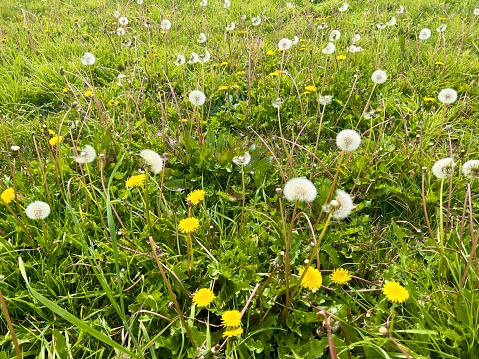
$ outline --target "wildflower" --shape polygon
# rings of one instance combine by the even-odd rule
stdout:
[[[206,97],[204,93],[198,90],[193,90],[189,95],[188,97],[192,105],[197,106],[201,106],[205,103],[206,99]]]
[[[42,201],[34,201],[27,206],[25,210],[26,216],[31,219],[45,219],[50,213],[50,206],[46,203]]]
[[[454,103],[457,99],[457,93],[454,89],[448,88],[446,89],[444,89],[439,92],[438,97],[439,101],[445,104],[450,104]]]
[[[301,286],[305,287],[309,289],[314,292],[321,287],[322,283],[322,276],[318,269],[312,267],[308,267],[308,268],[305,275],[301,282]],[[305,269],[306,268],[301,268],[299,271],[298,276],[300,277],[302,276]]]
[[[192,52],[190,57],[188,61],[189,64],[194,64],[198,62],[199,62],[199,57],[197,53],[193,52]]]
[[[198,43],[202,43],[206,42],[207,38],[205,34],[202,31],[199,35],[198,39],[197,40]]]
[[[127,18],[123,16],[118,19],[118,23],[123,26],[129,25],[128,24],[129,22]]]
[[[261,23],[262,22],[261,17],[257,16],[259,17],[254,17],[251,19],[253,27],[254,26],[259,26]]]
[[[120,27],[118,29],[117,27],[116,34],[119,36],[124,36],[126,33],[125,29]]]
[[[50,146],[55,146],[62,142],[63,140],[63,136],[53,136],[49,141]]]
[[[319,29],[317,30],[321,30],[329,28],[329,25],[325,22],[324,21],[320,24],[319,24],[317,28]]]
[[[335,45],[331,42],[329,42],[326,47],[322,49],[322,53],[327,54],[331,54],[335,52]]]
[[[202,288],[197,291],[193,296],[193,304],[194,304],[199,307],[206,307],[211,304],[215,297],[214,293],[209,289],[207,288]]]
[[[343,190],[337,189],[336,191],[336,195],[335,199],[330,202],[330,207],[333,211],[332,218],[340,220],[346,218],[351,212],[354,208],[353,200],[349,194]]]
[[[284,195],[287,200],[291,202],[299,201],[300,202],[313,202],[317,195],[317,190],[314,185],[311,181],[305,178],[300,177],[291,179],[284,185]]]
[[[396,19],[397,18],[393,17],[388,21],[387,20],[386,25],[389,26],[394,26],[396,23]]]
[[[206,53],[199,55],[199,62],[203,63],[207,63],[210,60],[211,56],[210,54],[206,49],[205,52]]]
[[[84,92],[84,96],[87,97],[92,97],[93,95],[93,91],[89,90],[88,90]]]
[[[122,86],[123,84],[123,82],[126,77],[126,75],[120,73],[117,77],[117,85]]]
[[[324,96],[320,95],[319,99],[319,103],[322,105],[329,105],[332,101],[333,96],[331,95],[326,95]]]
[[[463,175],[470,178],[479,177],[479,160],[469,160],[463,164],[462,169]]]
[[[237,310],[228,310],[230,311],[225,311],[222,316],[222,322],[224,326],[231,327],[239,327],[241,324],[241,313]]]
[[[398,9],[396,11],[397,14],[401,14],[404,13],[405,9],[404,6],[400,5]]]
[[[176,59],[174,63],[177,66],[183,66],[185,64],[186,60],[184,55],[180,54],[178,54]]]
[[[20,146],[14,145],[13,145],[10,147],[11,151],[16,152],[20,150]]]
[[[223,334],[223,337],[231,337],[239,335],[243,333],[243,329],[240,327],[228,327]]]
[[[339,268],[334,270],[330,276],[330,279],[333,283],[341,285],[348,283],[351,279],[351,276],[347,270],[343,268]]]
[[[406,301],[409,297],[409,293],[407,289],[402,286],[397,282],[393,281],[392,281],[385,283],[382,289],[383,294],[384,294],[389,301],[397,303],[401,303]]]
[[[138,175],[134,175],[129,178],[128,179],[125,184],[125,186],[130,188],[133,187],[138,187],[143,185],[146,180],[146,175],[144,174],[140,174]]]
[[[473,11],[473,15],[475,16],[479,16],[479,8],[475,8]]]
[[[309,85],[305,87],[305,91],[311,92],[315,92],[316,90],[315,86],[311,85]]]
[[[381,22],[382,23],[378,23],[376,26],[377,28],[381,30],[382,29],[386,28],[387,26],[387,25]]]
[[[295,5],[294,3],[288,2],[286,3],[286,7],[290,10],[294,9]]]
[[[445,32],[445,31],[447,27],[448,26],[444,23],[440,25],[436,30],[437,32],[441,33]]]
[[[340,31],[338,30],[332,30],[330,33],[329,37],[329,41],[335,41],[339,39],[341,35]]]
[[[229,23],[231,24],[227,24],[226,29],[227,32],[233,31],[235,28],[235,23],[233,22]]]
[[[137,4],[140,5],[144,4],[143,3],[143,0],[137,0]]]
[[[423,28],[420,32],[418,38],[421,40],[426,40],[430,38],[431,34],[431,30],[427,28]]]
[[[336,137],[336,143],[339,148],[344,151],[350,152],[354,152],[359,146],[361,141],[361,138],[359,134],[354,130],[348,129],[346,129],[339,132]]]
[[[440,61],[436,61],[435,64],[435,65],[444,66],[445,66],[445,63]]]
[[[381,70],[377,70],[375,71],[374,71],[371,77],[372,81],[377,84],[381,84],[387,81],[387,75],[385,71]]]
[[[361,36],[360,35],[356,33],[352,38],[352,42],[355,43],[361,39]]]
[[[251,159],[251,155],[247,152],[245,152],[243,156],[237,156],[233,157],[232,162],[239,167],[248,165],[250,163]]]
[[[451,158],[444,158],[435,162],[432,168],[432,171],[434,175],[435,176],[439,179],[445,179],[451,176],[452,175],[455,164],[454,160]]]
[[[193,203],[191,204],[196,205],[205,198],[205,191],[203,190],[194,190],[187,195],[187,201]]]
[[[276,53],[272,50],[268,50],[266,53],[266,55],[270,56],[274,56]]]
[[[231,4],[229,0],[224,0],[224,4],[223,6],[224,8],[228,8],[232,5]]]
[[[338,9],[339,12],[343,12],[347,11],[347,10],[349,6],[349,4],[347,3],[345,3],[340,7]]]
[[[335,58],[340,61],[342,60],[345,60],[346,58],[346,56],[344,55],[339,55]]]
[[[202,7],[206,7],[207,5],[207,0],[201,0],[200,3],[201,8]]]
[[[229,89],[229,86],[225,85],[223,85],[219,87],[219,90],[221,90],[225,91]]]
[[[169,30],[171,27],[171,22],[167,19],[163,19],[160,24],[160,28],[163,30]]]
[[[228,62],[224,61],[220,63],[220,66],[223,67],[228,66]]]
[[[182,219],[179,223],[178,228],[182,233],[187,233],[185,234],[191,233],[195,231],[199,228],[199,220],[193,217],[189,217],[189,218]]]
[[[292,45],[296,45],[299,41],[299,37],[295,35],[291,41]]]
[[[95,56],[91,53],[89,52],[85,52],[83,56],[81,58],[81,63],[84,65],[89,66],[94,64],[96,60]]]
[[[435,99],[431,97],[425,97],[424,100],[424,102],[429,103],[431,103],[435,101]]]
[[[284,101],[283,100],[281,97],[276,98],[272,103],[272,106],[275,108],[280,108],[282,105]]]
[[[164,162],[160,155],[154,151],[153,150],[145,149],[140,152],[140,155],[148,166],[150,167],[151,171],[155,174],[159,173],[163,168]]]
[[[1,193],[0,197],[1,201],[5,204],[8,204],[15,199],[15,192],[13,188],[7,188]]]
[[[292,45],[292,41],[287,38],[282,38],[278,43],[278,47],[279,49],[284,51],[290,49],[291,45]]]
[[[94,148],[90,145],[85,145],[84,147],[78,154],[75,158],[75,161],[80,164],[90,163],[94,161],[96,157],[96,152]]]
[[[362,47],[358,46],[357,46],[353,44],[354,45],[350,45],[347,49],[348,52],[353,53],[357,53],[362,51]],[[342,56],[346,57],[343,55],[342,55]]]

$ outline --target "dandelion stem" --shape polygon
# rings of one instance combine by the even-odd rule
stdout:
[[[441,258],[439,269],[439,272],[441,275],[442,271],[442,266],[445,258],[444,257],[444,237],[443,210],[443,195],[444,179],[445,178],[441,179],[440,190],[440,200],[439,217],[440,221],[439,226],[440,250]]]
[[[285,256],[284,260],[285,264],[285,274],[286,296],[286,304],[287,302],[286,309],[289,305],[287,304],[291,302],[289,288],[289,278],[291,274],[290,259],[290,248],[293,229],[298,205],[298,201],[295,201],[295,205],[293,211],[292,218],[287,236],[285,238]],[[287,317],[284,316],[283,320]]]
[[[0,290],[0,305],[4,314],[7,324],[12,340],[13,345],[15,349],[17,359],[22,359],[22,355],[16,335],[10,316],[8,310],[7,306],[2,293],[1,288]]]

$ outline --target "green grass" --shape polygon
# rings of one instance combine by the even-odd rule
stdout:
[[[475,4],[470,2],[435,4],[425,1],[405,2],[403,15],[389,1],[355,2],[342,15],[337,9],[343,3],[298,1],[290,9],[284,1],[233,2],[227,10],[219,0],[200,8],[200,1],[128,2],[33,0],[20,5],[14,0],[0,2],[0,192],[13,188],[17,197],[8,203],[0,199],[0,289],[5,301],[0,318],[0,359],[9,358],[249,358],[472,358],[478,350],[476,309],[479,303],[479,276],[475,248],[477,241],[477,182],[462,175],[461,164],[478,157],[477,74],[479,70]],[[284,183],[294,177],[310,178],[318,193],[312,203],[289,203],[284,197]],[[350,193],[356,206],[346,219],[328,221],[327,208],[336,188]],[[303,287],[295,296],[299,269],[309,265],[322,271],[322,286],[315,292]],[[336,136],[342,129],[357,129],[362,141],[356,152],[342,153],[336,146]],[[221,315],[228,310],[242,311],[241,335],[224,339]],[[392,303],[380,290],[386,281],[396,281],[406,288],[410,297],[403,303]],[[431,171],[434,162],[449,156],[456,162],[453,175],[445,179],[441,199],[441,182]],[[52,211],[43,221],[28,218],[24,209],[35,200],[47,202]],[[148,148],[163,156],[164,168],[155,175],[139,153]],[[191,298],[199,288],[210,288],[216,297],[208,308],[196,308]],[[209,62],[175,66],[176,55],[206,54],[212,54]],[[354,277],[346,285],[331,283],[330,272],[342,266]],[[74,158],[87,144],[96,148],[95,161],[80,165]],[[334,55],[323,54],[331,29],[341,30]],[[188,235],[178,229],[181,219],[196,217],[201,226]],[[443,88],[455,88],[459,99],[446,106],[437,97]],[[197,205],[187,204],[186,195],[197,188],[205,191],[205,198]],[[207,95],[205,105],[194,107],[187,97],[195,89]],[[124,36],[117,35],[116,11],[130,19]],[[297,36],[299,42],[284,52],[278,51],[278,40]],[[374,85],[370,75],[379,68],[388,75],[386,83]],[[145,184],[127,188],[126,180],[145,172]],[[354,34],[360,34],[361,53],[347,52]],[[233,164],[234,157],[250,153],[252,162],[243,167]],[[97,60],[92,66],[81,65],[83,53],[92,52]],[[416,37],[425,26],[433,33],[425,42]],[[173,23],[171,29],[162,32],[160,24],[165,17]],[[330,105],[320,105],[320,96],[333,95]],[[261,26],[252,26],[251,17],[261,16]],[[197,43],[200,31],[207,35],[207,43]],[[377,28],[396,16],[396,25]],[[56,146],[49,143],[55,135],[64,137]],[[278,110],[272,104],[279,96],[284,101]],[[313,253],[314,241],[322,238],[317,253]],[[379,332],[381,326],[388,329],[386,337]],[[435,31],[444,22],[445,33]],[[234,31],[224,30],[233,21]],[[329,28],[317,28],[325,21]]]

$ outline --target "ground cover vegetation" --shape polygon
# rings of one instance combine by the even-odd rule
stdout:
[[[479,350],[478,339],[479,271],[477,257],[479,207],[476,178],[479,174],[477,123],[479,7],[468,1],[343,2],[202,0],[188,1],[33,0],[24,2],[5,0],[0,3],[0,329],[0,358],[473,358]]]

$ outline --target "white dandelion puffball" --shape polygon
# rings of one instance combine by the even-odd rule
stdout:
[[[116,34],[119,36],[124,36],[126,33],[125,29],[120,27],[118,29],[117,27]]]
[[[400,5],[398,9],[396,11],[397,14],[403,14],[405,10],[404,6]]]
[[[438,97],[439,101],[445,104],[450,104],[454,103],[457,99],[458,94],[456,93],[458,92],[453,89],[449,88],[445,89],[444,89],[439,92]]]
[[[121,15],[121,14],[117,9],[113,14],[114,17],[118,19]]]
[[[347,50],[348,52],[353,53],[358,53],[362,51],[362,47],[361,46],[351,45],[347,48]]]
[[[97,153],[96,155],[96,150],[90,145],[85,145],[83,149],[79,152],[77,156],[75,156],[75,161],[80,164],[90,163],[94,161],[96,159]]]
[[[361,39],[361,36],[360,35],[356,33],[352,38],[352,42],[355,43]]]
[[[455,164],[454,160],[451,158],[444,158],[435,162],[432,168],[432,171],[434,175],[435,176],[439,179],[445,179],[452,175]]]
[[[201,32],[198,37],[197,41],[198,43],[202,43],[206,42],[207,38],[205,34],[202,32]]]
[[[27,206],[25,210],[26,216],[31,219],[45,219],[50,213],[50,206],[46,203],[42,201],[34,201]]]
[[[447,24],[444,23],[440,25],[436,30],[436,31],[441,33],[445,31],[447,27]]]
[[[473,11],[473,15],[475,16],[479,16],[479,8],[475,8]]]
[[[227,24],[226,28],[227,29],[225,30],[229,32],[234,30],[235,28],[235,23],[233,22],[229,23],[231,24]]]
[[[429,39],[431,35],[431,30],[427,28],[423,28],[420,32],[418,38],[423,41]]]
[[[207,0],[201,0],[200,3],[201,8],[202,7],[206,7],[207,5]]]
[[[116,84],[120,86],[122,86],[125,78],[128,76],[125,75],[120,73],[119,75],[118,73],[117,80]]]
[[[155,174],[159,173],[163,168],[164,164],[164,162],[161,156],[153,150],[145,149],[140,152],[140,155],[148,166],[150,167],[151,171]]]
[[[322,53],[329,55],[329,54],[333,54],[335,51],[335,47],[334,43],[330,42],[329,42],[326,47],[322,49]]]
[[[199,62],[199,57],[197,53],[193,52],[192,52],[188,61],[188,64],[194,64],[198,62]]]
[[[183,66],[185,64],[186,60],[185,56],[181,54],[178,54],[174,64],[177,66]]]
[[[377,84],[381,84],[387,81],[387,75],[385,71],[381,70],[377,70],[375,71],[374,71],[371,77],[372,81]]]
[[[341,36],[341,34],[339,30],[332,30],[330,33],[329,37],[329,41],[334,41],[338,40]]]
[[[199,62],[203,63],[207,63],[210,59],[211,57],[210,53],[206,50],[205,49],[205,54],[203,54],[199,55]]]
[[[298,44],[299,40],[299,37],[298,36],[294,36],[292,40],[291,41],[292,45],[294,45]]]
[[[262,22],[261,17],[257,16],[259,17],[254,17],[251,19],[253,27],[254,26],[259,26],[261,23]]]
[[[333,210],[331,217],[334,219],[343,219],[347,217],[351,212],[354,208],[353,200],[350,195],[346,192],[342,190],[338,189],[336,192],[336,196],[334,200],[330,204]]]
[[[163,30],[169,30],[171,27],[171,22],[167,19],[163,19],[165,20],[162,20],[160,24],[160,28]]]
[[[201,91],[197,90],[193,90],[189,95],[188,97],[191,103],[195,106],[201,106],[205,103],[206,99],[206,98],[205,94]]]
[[[320,95],[319,98],[319,103],[324,106],[328,105],[332,102],[333,96],[331,95],[326,95],[324,96]]]
[[[378,23],[376,26],[377,28],[381,30],[382,29],[386,28],[387,26],[387,25],[381,22],[382,23]]]
[[[89,66],[94,64],[96,60],[95,56],[91,53],[89,52],[85,52],[83,56],[81,58],[81,63],[84,65]]]
[[[479,177],[479,160],[470,160],[466,162],[465,162],[462,167],[462,172],[465,177],[473,178],[475,177]]]
[[[143,0],[137,0],[137,4],[140,5],[144,4],[143,3]]]
[[[284,51],[290,49],[292,45],[292,41],[290,39],[286,38],[282,38],[278,43],[278,47],[279,49]]]
[[[229,8],[231,5],[230,1],[229,0],[225,0],[224,3],[223,7],[225,8]]]
[[[349,152],[353,152],[353,151],[357,150],[361,142],[361,138],[359,134],[355,130],[347,129],[346,129],[339,132],[336,137],[336,144],[341,150]]]
[[[348,10],[349,5],[348,3],[344,3],[341,7],[338,8],[339,12],[344,12]]]
[[[250,156],[249,152],[245,152],[243,156],[237,156],[233,157],[232,162],[239,167],[248,165],[249,164],[251,160],[251,154]]]
[[[392,26],[396,25],[396,17],[392,17],[388,22],[386,22],[387,27],[388,26]]]
[[[124,26],[128,25],[129,21],[126,17],[123,16],[118,19],[118,23],[123,26]]]
[[[244,21],[245,19],[246,21],[247,15],[246,14],[242,14],[240,17],[240,19]]]
[[[283,100],[281,97],[276,98],[272,103],[272,106],[279,109],[282,105],[284,101]]]
[[[305,178],[300,177],[291,179],[285,184],[283,192],[286,199],[291,202],[297,202],[295,201],[304,202],[313,202],[317,195],[317,190],[314,185],[311,181]]]

